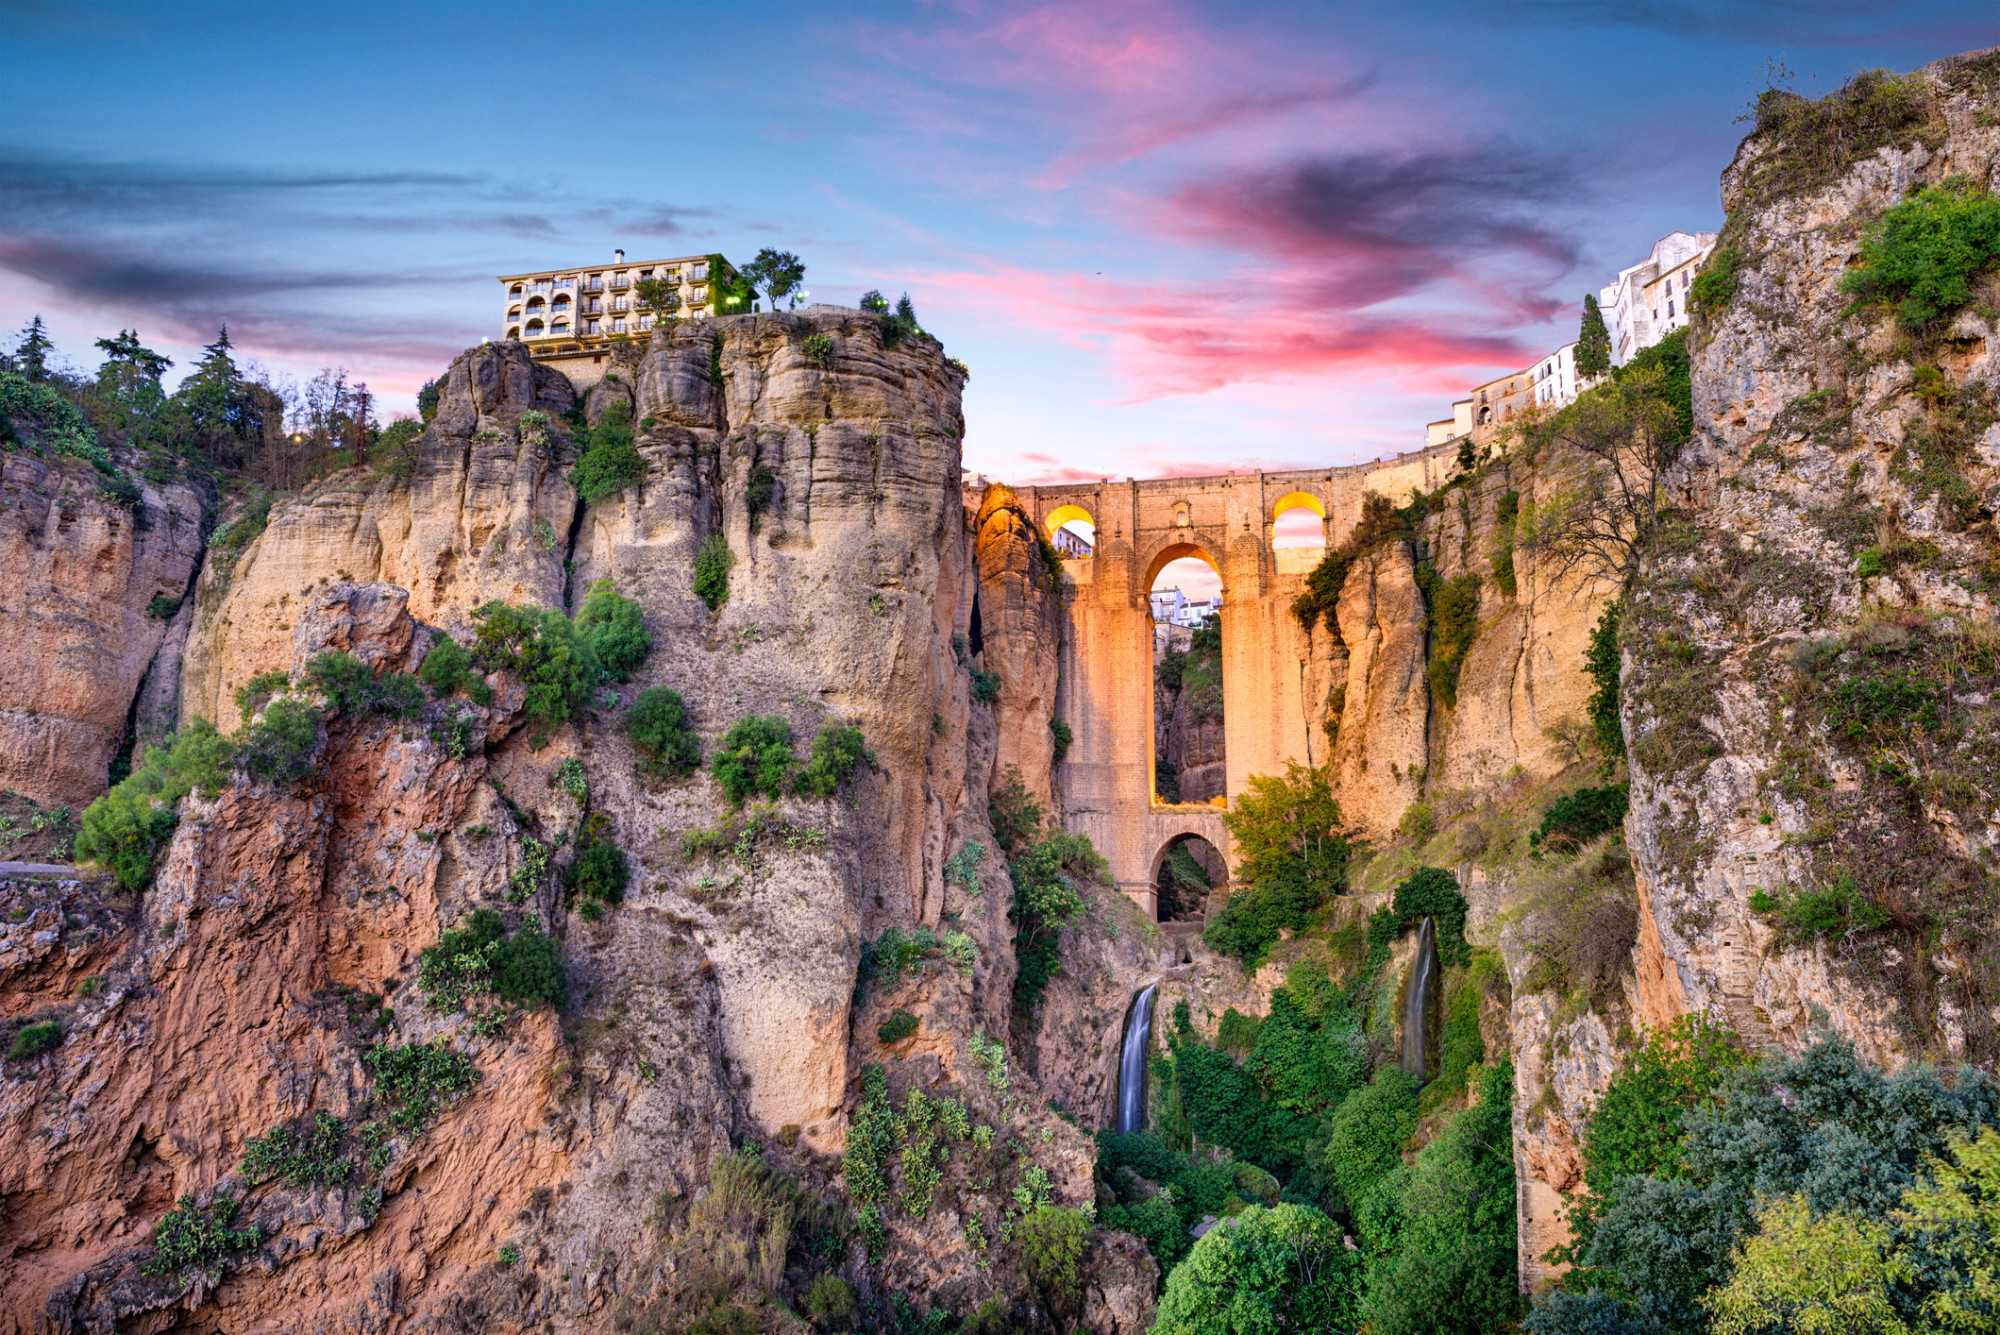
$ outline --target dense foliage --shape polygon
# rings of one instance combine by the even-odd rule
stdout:
[[[1842,287],[1860,302],[1892,304],[1902,328],[1921,334],[1971,302],[1979,276],[2000,264],[2000,199],[1961,178],[1920,189],[1877,219],[1863,240],[1859,267],[1849,270]]]
[[[692,726],[685,703],[679,693],[667,687],[653,687],[640,692],[624,716],[624,732],[640,759],[642,768],[653,777],[667,779],[683,777],[694,772],[700,765],[701,753],[700,741]]]
[[[1553,852],[1575,852],[1582,844],[1622,826],[1629,800],[1627,784],[1599,787],[1587,787],[1559,796],[1548,807],[1538,825],[1530,834],[1530,846],[1537,850]]]
[[[471,652],[474,665],[482,672],[505,671],[515,676],[525,688],[523,712],[530,725],[530,740],[537,745],[545,743],[554,730],[586,709],[602,677],[602,670],[588,640],[578,634],[570,619],[555,609],[512,605],[496,601],[481,606],[472,613],[477,632]]]
[[[192,791],[214,797],[226,785],[234,748],[205,720],[198,718],[157,746],[144,747],[134,770],[86,808],[73,851],[78,860],[106,867],[128,891],[141,889],[151,880],[154,863],[169,841],[176,824],[179,800]]]
[[[644,474],[644,462],[636,447],[630,406],[615,400],[587,432],[583,450],[572,473],[572,481],[580,498],[587,504],[594,504],[636,483]]]
[[[1975,1221],[1940,1219],[1961,1207],[1939,1203],[1964,1186],[1967,1162],[1953,1158],[1970,1137],[1990,1143],[2000,1119],[2000,1092],[1988,1076],[1968,1068],[1950,1077],[1914,1065],[1890,1076],[1867,1066],[1843,1042],[1825,1038],[1798,1056],[1775,1054],[1742,1066],[1716,1031],[1692,1025],[1645,1048],[1612,1086],[1586,1138],[1585,1169],[1592,1195],[1567,1293],[1539,1308],[1528,1325],[1541,1335],[1595,1331],[1820,1329],[1835,1309],[1884,1311],[1911,1329],[1932,1329],[1926,1313],[1949,1309],[1965,1298],[1975,1276],[1948,1260],[1967,1246],[1989,1248]],[[1937,1218],[1937,1231],[1907,1230],[1904,1218]],[[1752,1243],[1767,1226],[1783,1246]],[[1886,1261],[1901,1250],[1893,1284]],[[1806,1310],[1815,1324],[1794,1324]]]
[[[321,719],[319,710],[303,699],[286,695],[267,704],[255,722],[238,735],[234,758],[245,774],[257,782],[280,786],[296,784],[312,773],[314,752],[318,744]]]
[[[859,768],[873,765],[874,757],[866,745],[861,729],[850,724],[828,723],[815,736],[806,763],[800,768],[794,781],[797,791],[804,795],[822,798],[833,797],[850,775]]]
[[[610,579],[604,577],[592,584],[574,620],[576,632],[593,654],[606,680],[619,683],[626,681],[644,660],[651,647],[651,637],[645,626],[643,612],[638,603],[618,594]]]
[[[450,635],[442,635],[428,652],[419,670],[419,679],[442,699],[462,692],[475,703],[483,706],[492,703],[492,689],[475,668],[471,654]]]
[[[1184,1261],[1174,1268],[1161,1301],[1153,1335],[1233,1335],[1237,1332],[1348,1331],[1356,1328],[1362,1261],[1344,1246],[1339,1229],[1322,1213],[1304,1205],[1282,1204],[1270,1209],[1254,1206],[1205,1234]]]
[[[734,563],[734,558],[726,537],[720,533],[713,533],[706,538],[696,553],[693,565],[693,590],[710,611],[718,610],[728,598],[729,573]]]
[[[1283,776],[1252,776],[1248,790],[1236,799],[1224,820],[1232,836],[1239,886],[1204,930],[1204,940],[1214,949],[1233,955],[1253,969],[1284,931],[1304,929],[1316,910],[1345,886],[1349,848],[1325,768],[1309,769],[1293,762]]]
[[[734,722],[721,739],[710,765],[715,778],[730,802],[739,805],[751,796],[780,797],[788,787],[795,765],[790,724],[777,715],[749,715]]]
[[[1614,600],[1606,605],[1593,629],[1586,655],[1585,669],[1593,684],[1587,707],[1588,716],[1607,772],[1625,758],[1626,750],[1619,703],[1619,687],[1622,669],[1619,630],[1623,607],[1622,600]]]

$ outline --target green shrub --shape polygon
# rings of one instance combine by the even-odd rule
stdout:
[[[1722,311],[1734,297],[1739,283],[1739,271],[1743,258],[1737,247],[1725,245],[1714,248],[1694,279],[1690,291],[1691,304],[1706,316],[1712,316]]]
[[[1273,992],[1270,1011],[1258,1027],[1244,1069],[1262,1087],[1271,1102],[1290,1111],[1310,1115],[1330,1114],[1350,1092],[1364,1084],[1370,1063],[1360,1021],[1339,998],[1332,999],[1330,1015],[1310,1016],[1289,988],[1281,987]]]
[[[1937,185],[1925,187],[1887,211],[1872,225],[1862,244],[1859,267],[1847,272],[1842,289],[1855,295],[1859,304],[1892,303],[1902,328],[1919,334],[1959,311],[1973,299],[1975,279],[2000,263],[2000,199],[1959,178]]]
[[[575,628],[580,638],[588,645],[607,679],[614,682],[625,682],[644,660],[652,645],[639,604],[617,593],[611,581],[607,577],[593,583],[575,619]]]
[[[393,481],[405,481],[413,475],[417,459],[417,444],[422,432],[422,423],[414,419],[399,419],[386,427],[368,452],[368,463],[376,474]]]
[[[621,402],[613,402],[587,432],[584,448],[572,473],[572,481],[579,496],[586,504],[593,504],[634,484],[644,475],[644,462],[635,444],[630,408]]]
[[[569,619],[554,609],[513,606],[498,601],[485,604],[472,614],[478,630],[472,650],[473,661],[483,672],[504,671],[513,674],[526,688],[523,711],[531,726],[530,742],[544,745],[552,731],[585,710],[601,679],[601,669],[588,642],[578,635]]]
[[[998,700],[1001,690],[1002,682],[998,672],[974,668],[970,674],[971,681],[970,696],[974,702],[990,705]]]
[[[148,1276],[175,1278],[187,1286],[198,1273],[213,1282],[236,1255],[255,1249],[263,1239],[258,1227],[232,1228],[241,1204],[229,1195],[218,1193],[207,1207],[199,1207],[193,1195],[181,1195],[174,1208],[157,1223],[152,1236],[153,1254],[141,1263],[140,1270]]]
[[[63,1035],[60,1023],[53,1020],[26,1023],[15,1031],[7,1053],[9,1060],[27,1060],[50,1051],[60,1045]]]
[[[377,1045],[366,1050],[362,1058],[373,1079],[373,1094],[389,1111],[390,1122],[400,1130],[411,1134],[427,1127],[446,1106],[468,1092],[481,1076],[468,1055],[453,1049],[440,1040],[423,1043],[404,1045]]]
[[[1426,1107],[1457,1096],[1464,1088],[1471,1070],[1485,1059],[1485,1047],[1479,1024],[1484,1000],[1490,991],[1504,987],[1507,976],[1503,962],[1494,954],[1480,951],[1462,974],[1448,978],[1439,1038],[1439,1067],[1436,1079],[1423,1090]]]
[[[1047,1204],[1039,1206],[1013,1224],[1013,1241],[1028,1276],[1052,1311],[1073,1311],[1080,1305],[1082,1296],[1082,1261],[1088,1246],[1091,1229],[1090,1217],[1080,1210]]]
[[[426,655],[418,674],[420,680],[442,699],[461,692],[479,706],[491,704],[493,692],[490,686],[474,667],[472,655],[452,637],[442,634]]]
[[[1517,581],[1515,565],[1515,540],[1520,508],[1519,492],[1508,489],[1496,503],[1495,525],[1490,556],[1490,564],[1496,585],[1508,599],[1517,597]]]
[[[729,801],[736,806],[755,794],[775,799],[784,793],[795,764],[790,726],[782,717],[750,715],[736,721],[725,734],[711,762],[711,770]]]
[[[892,927],[871,941],[864,940],[856,980],[862,985],[877,983],[886,988],[894,988],[906,973],[912,971],[926,959],[938,955],[941,944],[934,930],[926,925],[906,931]]]
[[[747,481],[745,493],[745,503],[752,531],[757,531],[761,522],[761,517],[769,508],[775,497],[778,477],[770,467],[760,463],[753,467]]]
[[[700,742],[690,723],[684,701],[676,691],[665,687],[653,687],[640,692],[624,716],[624,729],[645,771],[655,777],[665,779],[686,776],[699,767],[701,758]]]
[[[374,669],[352,654],[344,651],[328,651],[318,655],[307,664],[305,679],[339,713],[356,717],[372,715],[407,717],[421,710],[423,699],[421,687],[416,678],[404,673],[392,672],[377,674]]]
[[[1583,844],[1622,826],[1628,808],[1628,785],[1618,785],[1585,788],[1557,797],[1546,810],[1537,828],[1530,833],[1530,848],[1573,853]]]
[[[173,597],[163,594],[157,594],[150,599],[145,612],[150,618],[161,621],[171,621],[178,612],[183,600],[179,597]]]
[[[1073,743],[1073,733],[1070,725],[1059,719],[1051,718],[1049,725],[1052,741],[1052,765],[1061,765]]]
[[[1221,1335],[1225,1332],[1355,1331],[1361,1260],[1345,1247],[1339,1229],[1318,1210],[1292,1203],[1273,1208],[1249,1207],[1228,1226],[1209,1230],[1169,1276],[1151,1335]]]
[[[225,583],[242,551],[262,533],[267,524],[273,501],[271,494],[257,490],[247,499],[237,517],[216,531],[209,540],[208,561],[222,576]]]
[[[355,1164],[341,1153],[345,1132],[341,1120],[322,1110],[301,1127],[278,1126],[263,1136],[248,1139],[239,1170],[254,1184],[275,1178],[298,1188],[344,1183],[353,1175]]]
[[[1009,765],[1003,774],[1001,784],[989,793],[988,818],[999,848],[1011,855],[1039,834],[1044,817],[1042,808],[1029,792],[1017,766]]]
[[[285,697],[269,703],[255,722],[241,734],[235,758],[245,773],[258,782],[281,786],[296,784],[313,772],[312,757],[319,740],[320,711],[301,699]]]
[[[1619,1183],[1634,1175],[1679,1178],[1684,1172],[1684,1118],[1695,1110],[1712,1105],[1728,1075],[1748,1060],[1730,1032],[1698,1012],[1681,1017],[1669,1028],[1650,1035],[1628,1058],[1607,1086],[1592,1113],[1583,1142],[1584,1181],[1599,1209],[1613,1199]]]
[[[818,368],[825,369],[830,365],[834,350],[833,338],[824,333],[813,333],[804,339],[801,346],[802,353],[806,361]]]
[[[698,550],[693,563],[693,587],[696,594],[712,613],[727,601],[729,591],[729,573],[735,561],[726,537],[718,532],[709,535]]]
[[[559,1009],[566,1003],[567,978],[558,943],[537,925],[528,924],[503,939],[490,964],[491,989],[504,1001],[525,1007],[546,1005]]]
[[[585,917],[594,920],[608,907],[622,903],[630,878],[629,864],[625,854],[617,845],[601,837],[587,837],[569,868],[567,878],[570,891]]]
[[[1345,887],[1349,848],[1325,768],[1311,769],[1292,763],[1283,776],[1253,776],[1224,819],[1234,843],[1240,887],[1204,928],[1203,938],[1213,949],[1236,956],[1247,969],[1254,969],[1284,930],[1302,930],[1325,901]]]
[[[441,933],[438,941],[420,953],[417,981],[429,1007],[445,1013],[459,1008],[475,993],[490,987],[492,964],[505,933],[503,919],[491,909],[476,909],[456,928]]]
[[[1458,675],[1464,659],[1477,635],[1480,581],[1477,574],[1469,573],[1448,579],[1442,578],[1428,561],[1419,564],[1416,577],[1424,594],[1432,622],[1426,675],[1433,695],[1449,708],[1455,706]]]
[[[1841,873],[1826,887],[1783,886],[1774,892],[1758,889],[1751,894],[1750,907],[1754,912],[1774,919],[1784,939],[1795,944],[1844,939],[1880,929],[1890,924],[1890,915],[1862,892],[1852,874]]]
[[[806,1293],[805,1308],[808,1318],[823,1331],[842,1331],[848,1329],[857,1311],[855,1293],[845,1280],[834,1274],[820,1274],[814,1278]]]
[[[281,670],[273,670],[257,674],[236,691],[235,697],[243,723],[250,723],[254,717],[273,697],[288,690],[292,684],[289,674]]]
[[[866,746],[861,730],[853,725],[834,723],[823,727],[815,737],[806,763],[797,773],[793,784],[799,793],[820,798],[831,798],[858,767],[874,764],[874,757]]]
[[[985,847],[980,841],[973,839],[967,841],[946,860],[942,870],[943,880],[975,894],[979,893],[978,873],[984,858]]]
[[[1621,666],[1619,628],[1623,609],[1622,600],[1614,600],[1605,607],[1593,629],[1585,661],[1585,671],[1594,684],[1586,709],[1607,771],[1626,756],[1619,704]]]
[[[1102,881],[1109,877],[1108,866],[1085,836],[1057,831],[1041,836],[1010,861],[1009,869],[1014,891],[1009,913],[1015,924],[1016,975],[1012,1003],[1022,1014],[1031,1014],[1049,980],[1060,970],[1060,932],[1082,916],[1084,903],[1076,884],[1077,880]]]
[[[885,1045],[893,1045],[915,1034],[919,1026],[918,1018],[909,1010],[897,1009],[877,1027],[877,1038]]]
[[[143,747],[137,767],[85,810],[73,850],[78,860],[108,868],[126,890],[140,890],[150,881],[154,864],[174,832],[179,800],[191,791],[214,797],[225,787],[234,747],[205,720],[198,718],[158,746]]]

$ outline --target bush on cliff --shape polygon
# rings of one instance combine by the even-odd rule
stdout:
[[[627,737],[640,759],[642,769],[653,777],[665,779],[683,777],[699,767],[701,756],[700,742],[691,725],[684,699],[672,688],[654,687],[641,692],[625,714],[624,726]]]
[[[1308,769],[1293,762],[1283,776],[1254,776],[1225,819],[1235,845],[1240,886],[1203,930],[1204,939],[1213,949],[1236,956],[1247,968],[1254,969],[1284,930],[1302,930],[1325,901],[1345,887],[1349,847],[1325,769]]]
[[[522,710],[530,725],[530,742],[538,746],[546,742],[552,731],[585,710],[603,675],[590,643],[576,631],[569,619],[554,609],[517,606],[495,601],[485,604],[472,614],[477,629],[471,657],[482,671],[505,671],[514,675],[527,690]]]
[[[572,473],[572,481],[581,499],[588,504],[593,504],[632,485],[643,476],[644,462],[636,447],[630,408],[620,401],[609,406],[587,433],[586,445]]]
[[[725,734],[711,763],[713,774],[731,804],[739,805],[751,796],[759,795],[775,799],[783,795],[795,765],[790,725],[781,717],[751,715],[735,721]]]
[[[2000,264],[2000,199],[1961,178],[1921,189],[1886,212],[1872,226],[1862,244],[1860,267],[1848,271],[1841,289],[1855,296],[1858,304],[1891,304],[1903,329],[1922,334],[1970,303],[1977,277]]]
[[[240,735],[235,759],[244,772],[257,782],[281,786],[297,783],[312,772],[312,757],[319,740],[320,712],[302,699],[287,697],[270,702],[254,724]]]
[[[440,637],[427,654],[418,673],[419,679],[442,699],[461,692],[481,706],[491,704],[492,690],[473,665],[472,655],[452,637],[445,635]]]
[[[814,739],[807,762],[798,772],[793,784],[800,794],[822,798],[832,798],[855,770],[865,765],[873,766],[874,759],[859,728],[849,724],[833,723],[823,727]]]
[[[375,715],[406,718],[422,709],[423,693],[419,681],[410,674],[398,672],[378,673],[355,655],[344,651],[330,651],[319,654],[306,666],[306,682],[318,691],[336,712],[357,718]]]
[[[613,682],[625,682],[643,662],[651,647],[651,639],[639,604],[618,594],[610,578],[594,581],[575,617],[575,629],[594,654],[606,678]]]
[[[695,557],[693,568],[693,587],[696,594],[710,611],[715,611],[727,601],[729,572],[735,561],[726,537],[720,533],[714,533],[704,540]]]
[[[196,718],[177,734],[157,745],[145,747],[133,771],[85,809],[73,852],[80,861],[106,867],[128,891],[141,889],[150,881],[155,862],[174,832],[179,800],[192,791],[213,797],[226,786],[234,748],[205,719]]]

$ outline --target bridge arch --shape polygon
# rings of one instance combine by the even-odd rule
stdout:
[[[1220,540],[1191,535],[1174,537],[1156,547],[1145,568],[1144,576],[1138,586],[1142,602],[1165,567],[1179,559],[1198,559],[1213,569],[1219,581],[1223,578],[1223,562],[1218,554],[1226,549]]]
[[[1044,518],[1044,535],[1064,559],[1079,559],[1095,555],[1097,536],[1096,519],[1088,509],[1077,503],[1066,503],[1053,507]]]
[[[1215,892],[1227,886],[1229,871],[1221,850],[1204,834],[1187,831],[1173,835],[1160,847],[1153,860],[1151,879],[1155,893],[1155,916],[1160,922],[1205,920]]]

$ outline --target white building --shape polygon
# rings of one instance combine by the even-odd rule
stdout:
[[[1694,272],[1715,246],[1716,234],[1675,231],[1657,241],[1647,259],[1620,272],[1617,280],[1601,289],[1599,302],[1611,339],[1611,359],[1614,366],[1622,366],[1638,353],[1688,323],[1687,302]]]
[[[1581,388],[1575,366],[1576,342],[1571,342],[1549,354],[1531,368],[1529,374],[1533,382],[1534,402],[1538,407],[1559,408],[1575,400]]]

